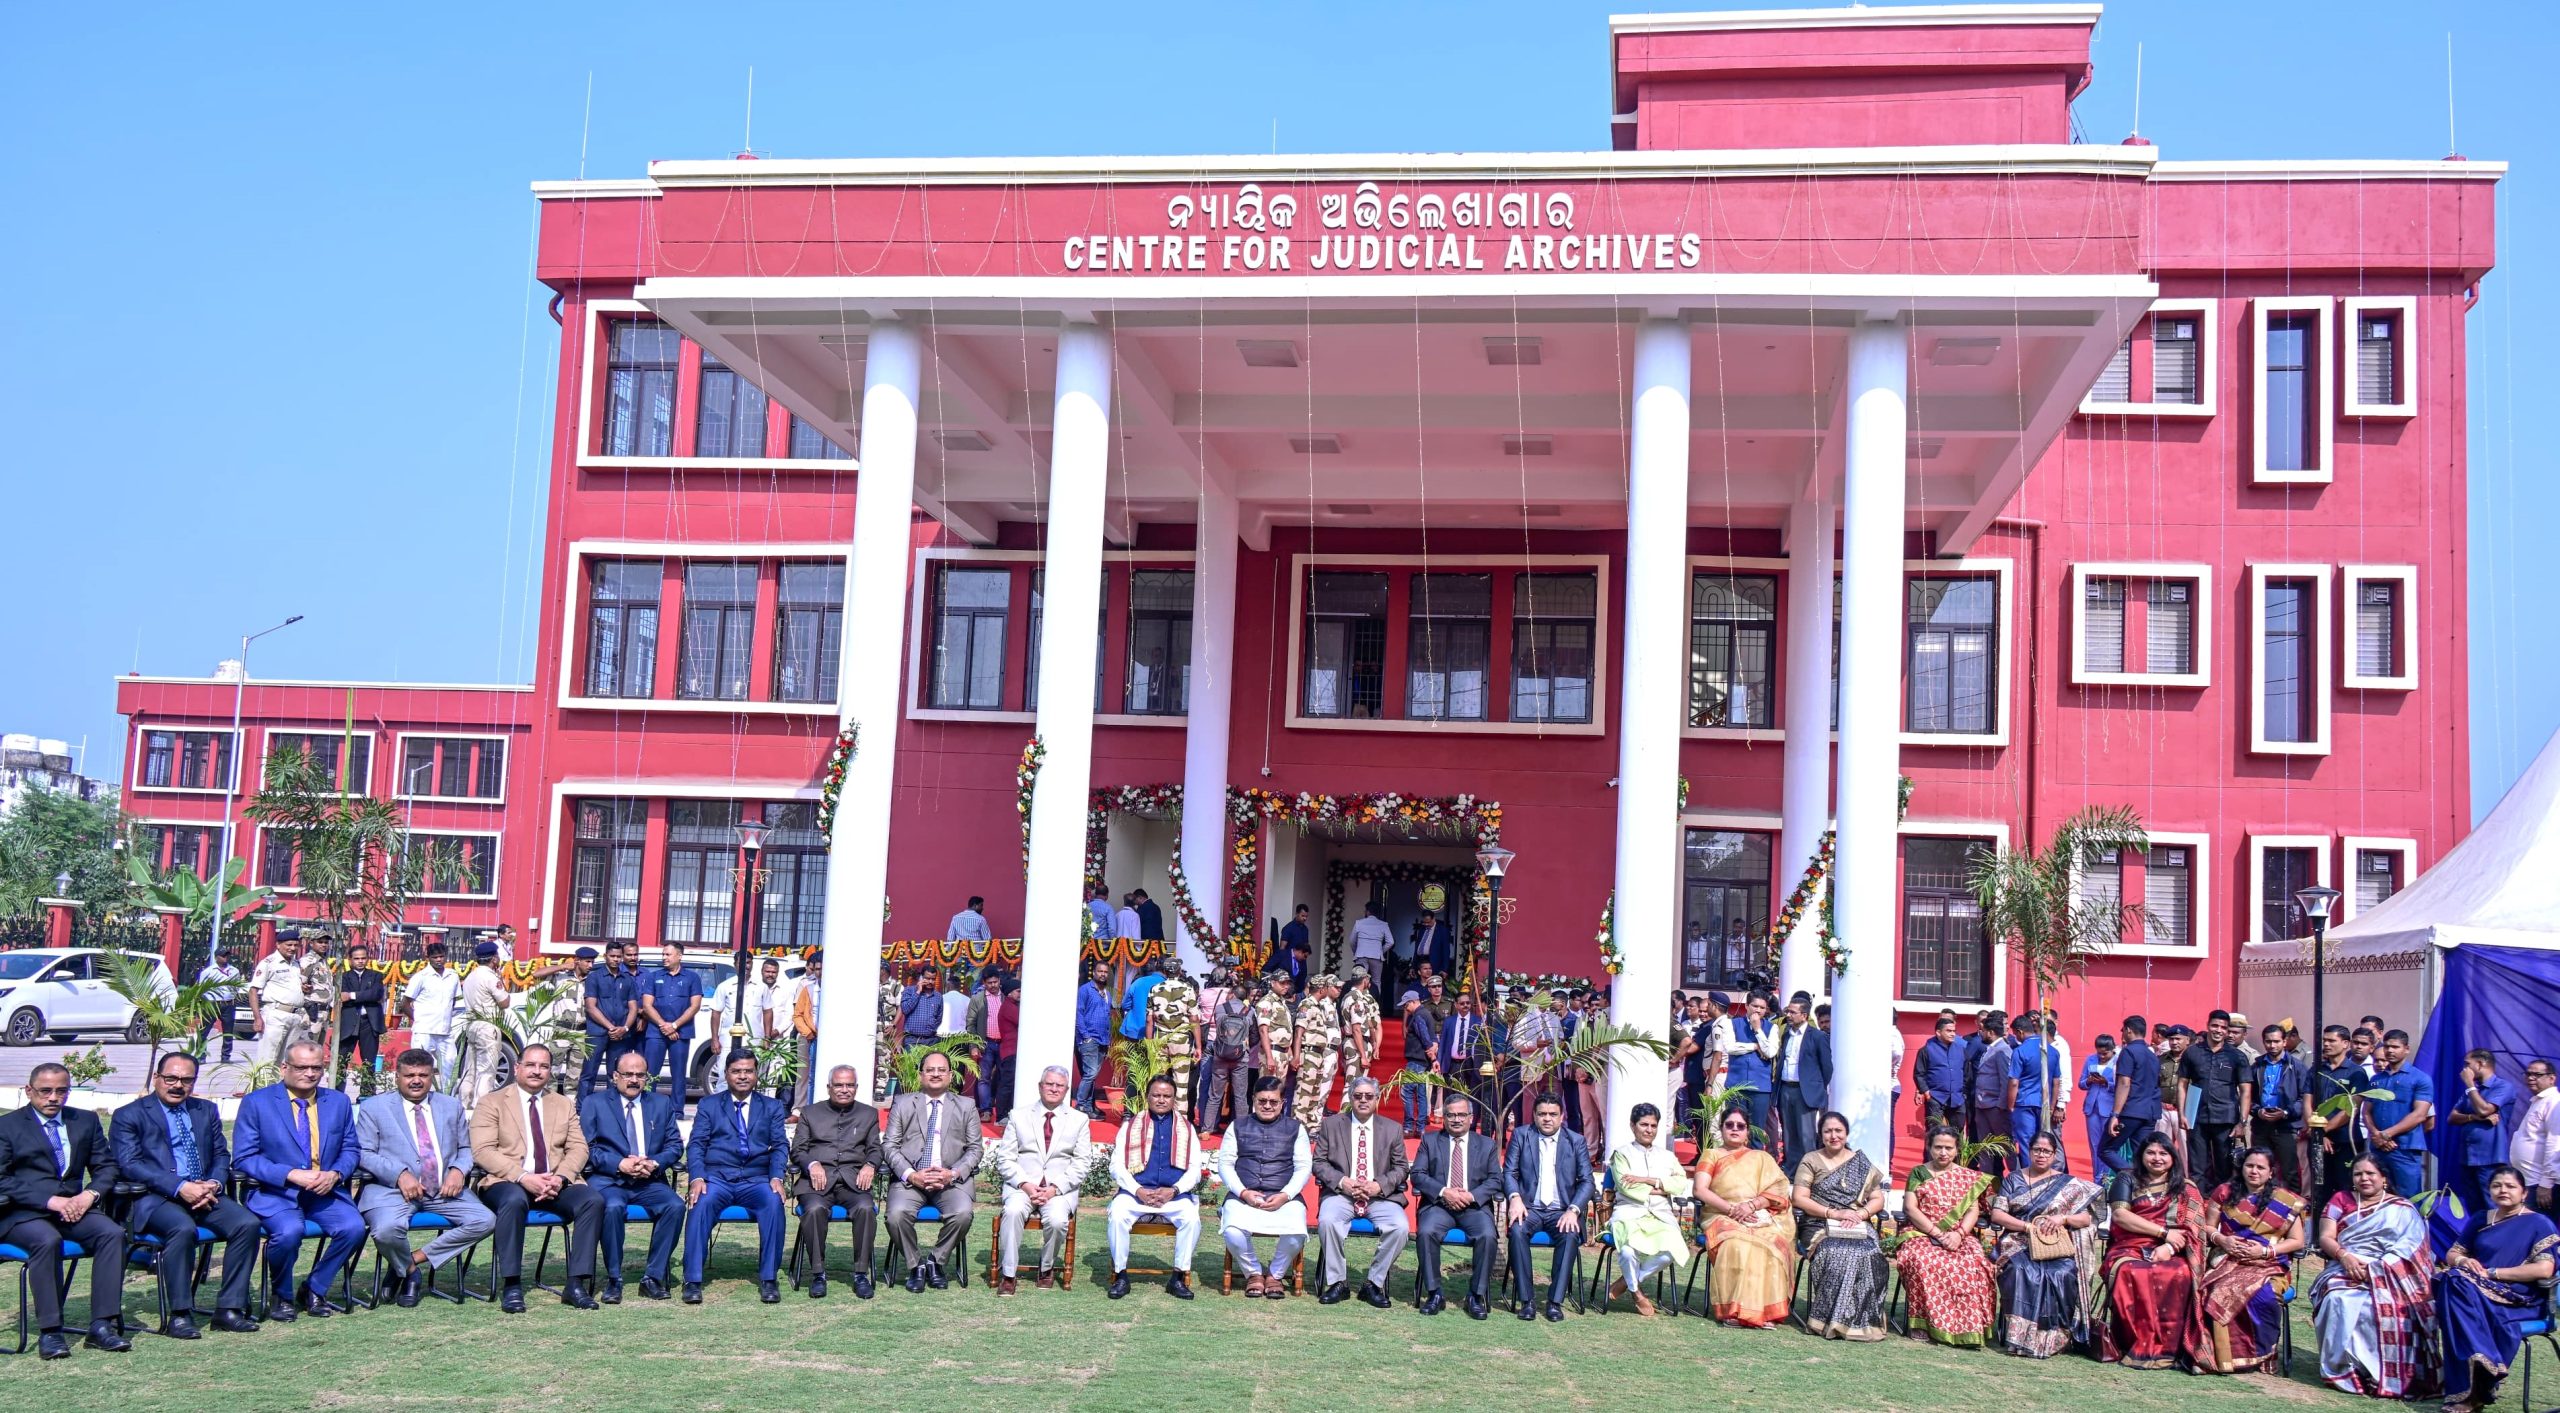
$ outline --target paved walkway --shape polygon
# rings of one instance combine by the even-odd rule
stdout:
[[[100,1087],[105,1093],[127,1095],[147,1090],[151,1050],[147,1045],[109,1043],[99,1047],[114,1070]],[[0,1047],[0,1088],[13,1092],[22,1087],[35,1065],[60,1060],[66,1053],[87,1051],[89,1045],[51,1041],[27,1047]],[[234,1097],[243,1092],[242,1080],[252,1053],[245,1041],[236,1048],[234,1064],[220,1064],[218,1044],[199,1082],[198,1095],[211,1099]]]

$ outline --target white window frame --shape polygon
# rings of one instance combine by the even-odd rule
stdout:
[[[722,467],[847,472],[858,470],[858,460],[777,457],[741,458],[685,456],[613,456],[590,450],[598,444],[593,434],[596,395],[603,382],[610,350],[604,336],[607,316],[657,318],[657,312],[638,300],[601,298],[585,305],[584,356],[580,361],[576,464],[582,468],[677,468]],[[670,323],[668,327],[694,348],[697,386],[702,356],[719,356]],[[755,383],[748,369],[722,359],[722,365]],[[688,435],[698,432],[699,407],[697,398],[695,427],[676,429]],[[767,388],[768,405],[785,404]],[[678,380],[680,386],[683,377],[680,354]],[[783,449],[788,449],[787,421]]]
[[[987,710],[929,707],[923,674],[933,649],[929,611],[936,566],[952,563],[990,565],[1045,564],[1042,551],[984,549],[966,546],[939,546],[917,549],[909,587],[910,600],[906,636],[905,716],[915,721],[1036,723],[1036,696],[1029,699],[1032,710]],[[1193,551],[1105,551],[1105,603],[1111,568],[1194,571],[1196,556]],[[1189,715],[1137,714],[1096,710],[1092,718],[1095,724],[1184,729]],[[1107,678],[1108,638],[1096,648]],[[1026,657],[1025,679],[1036,680],[1037,662]],[[837,710],[835,703],[818,704],[830,715]],[[1028,619],[1019,625],[1028,645]],[[1008,616],[1008,633],[1015,632],[1015,621]]]
[[[2252,381],[2252,482],[2258,484],[2328,484],[2334,480],[2336,468],[2335,437],[2339,375],[2334,301],[2327,296],[2263,297],[2253,301],[2252,318],[2253,352],[2250,374]],[[2318,467],[2304,470],[2274,470],[2267,467],[2267,401],[2264,388],[2268,334],[2273,315],[2305,312],[2315,315],[2312,344],[2316,356],[2329,361],[2330,367],[2315,369],[2311,382],[2318,404],[2315,418],[2318,450]]]
[[[540,910],[527,916],[528,930],[543,935],[544,955],[565,955],[565,950],[579,944],[543,932],[546,920],[568,911],[559,891],[575,843],[567,834],[566,802],[573,798],[633,799],[652,805],[679,799],[774,802],[821,799],[821,787],[804,780],[670,778],[644,781],[575,777],[552,782],[548,810],[549,828],[544,837],[557,842],[544,859]],[[729,952],[688,946],[688,959],[715,960]],[[650,810],[647,826],[663,834],[666,812],[661,808]],[[662,838],[644,839],[643,848],[664,848]]]
[[[2211,919],[2211,837],[2210,833],[2151,829],[2144,832],[2149,844],[2189,848],[2193,864],[2190,869],[2190,920],[2193,942],[2184,944],[2149,941],[2116,943],[2095,949],[2095,955],[2200,960],[2207,959],[2213,953]],[[2148,854],[2141,855],[2147,865]]]
[[[277,737],[322,737],[343,740],[350,734],[342,728],[325,728],[294,726],[281,727],[270,726],[263,729],[262,749],[259,756],[259,788],[264,790],[267,779],[267,761],[277,745]],[[372,731],[368,729],[351,733],[368,743],[367,779],[357,784],[357,793],[370,794],[376,742]]]
[[[1958,1010],[2007,1007],[2008,951],[2005,939],[1995,934],[1990,943],[1991,988],[1988,1003],[1952,1003],[1942,998],[1910,998],[1899,995],[1904,946],[1903,927],[1906,913],[1900,840],[1911,836],[1979,839],[1987,842],[1995,852],[2006,849],[2011,835],[2007,823],[1995,821],[1905,820],[1897,828],[1897,853],[1893,910],[1892,976],[1896,994],[1892,1004],[1897,1014],[1924,1014],[1932,1016],[1953,1004]],[[1780,866],[1780,885],[1789,890],[1802,878],[1800,865],[1791,877],[1786,867]]]
[[[2071,681],[2077,685],[2117,685],[2155,687],[2200,688],[2210,686],[2213,645],[2212,626],[2213,617],[2212,566],[2198,563],[2127,562],[2093,562],[2073,564],[2069,578]],[[2085,646],[2086,584],[2090,578],[2117,578],[2139,580],[2186,580],[2194,584],[2194,671],[2185,673],[2099,672],[2087,668]]]
[[[2356,690],[2414,690],[2418,685],[2419,642],[2417,635],[2417,567],[2412,565],[2343,565],[2340,570],[2342,603],[2337,619],[2343,636],[2340,687]],[[2399,586],[2395,604],[2401,672],[2387,676],[2362,676],[2357,673],[2352,641],[2358,585],[2371,581],[2392,581]]]
[[[2356,915],[2355,881],[2359,855],[2368,852],[2397,853],[2400,859],[2398,891],[2406,891],[2417,878],[2418,841],[2410,837],[2348,835],[2341,839],[2341,858],[2345,884],[2338,902],[2338,925],[2352,919]]]
[[[589,591],[587,563],[596,559],[654,559],[662,561],[741,560],[758,564],[776,560],[836,560],[850,564],[845,544],[666,541],[580,540],[566,546],[562,600],[570,609],[562,618],[556,649],[560,672],[556,705],[565,710],[714,714],[724,716],[837,716],[838,703],[682,698],[602,698],[579,695],[585,681],[585,661],[577,651],[588,616]],[[666,604],[662,599],[658,661],[664,665],[669,651],[681,648],[667,632]],[[769,637],[767,620],[760,616],[757,629],[759,645]],[[426,731],[424,735],[463,734]]]
[[[1751,742],[1781,742],[1786,738],[1784,728],[1788,646],[1786,636],[1793,586],[1789,558],[1695,555],[1687,557],[1687,578],[1683,586],[1679,663],[1682,688],[1683,739]],[[1688,681],[1691,634],[1689,605],[1695,579],[1702,573],[1745,577],[1774,577],[1780,585],[1780,607],[1775,624],[1772,689],[1777,709],[1772,715],[1773,725],[1764,729],[1689,725]]]
[[[271,893],[280,896],[297,896],[305,891],[301,885],[264,885],[263,880],[265,873],[265,862],[270,844],[271,826],[253,823],[254,849],[242,881],[244,885],[264,887]]]
[[[210,787],[158,786],[142,784],[142,775],[147,753],[141,747],[141,737],[153,731],[233,736],[230,779],[235,784],[243,778],[241,768],[248,728],[242,727],[173,724],[135,720],[128,746],[129,759],[128,784],[130,789],[151,794],[221,796],[229,787],[220,784]]]
[[[203,830],[211,836],[215,850],[225,850],[238,839],[240,828],[235,826],[226,841],[224,823],[219,819],[185,819],[156,817],[134,817],[128,821],[130,827],[137,829],[146,826],[164,828],[190,828]],[[160,867],[157,857],[149,861],[149,866],[156,876]],[[254,876],[243,879],[246,883],[255,884]],[[251,871],[254,875],[254,858]],[[226,851],[225,866],[229,856]]]
[[[2332,687],[2336,631],[2333,582],[2336,571],[2330,565],[2299,563],[2253,563],[2249,566],[2250,670],[2248,685],[2251,754],[2327,756],[2332,750]],[[2311,599],[2316,619],[2310,629],[2315,648],[2311,671],[2315,702],[2316,731],[2310,742],[2278,742],[2267,739],[2263,685],[2266,672],[2266,586],[2273,579],[2312,579]]]
[[[391,758],[393,765],[393,799],[401,801],[434,802],[467,805],[493,806],[505,803],[509,790],[508,774],[513,764],[514,737],[508,733],[421,730],[395,732]],[[498,742],[502,749],[499,795],[489,797],[406,793],[406,743],[413,737],[440,740],[481,740]]]
[[[2325,835],[2251,834],[2248,841],[2247,889],[2245,899],[2244,941],[2263,943],[2297,940],[2262,936],[2262,907],[2266,854],[2271,849],[2309,849],[2315,854],[2315,880],[2320,886],[2333,887],[2335,840]]]
[[[494,903],[500,898],[503,842],[502,832],[497,830],[457,829],[440,827],[424,827],[406,832],[406,836],[461,837],[481,838],[488,841],[487,866],[489,891],[482,893],[435,892],[422,890],[406,895],[412,899],[449,900]]]
[[[2408,418],[2416,416],[2417,346],[2418,302],[2414,296],[2351,297],[2343,301],[2341,323],[2341,350],[2338,361],[2338,399],[2343,416],[2354,418]],[[2388,311],[2399,315],[2398,379],[2399,401],[2384,403],[2367,403],[2356,399],[2354,373],[2358,320],[2364,313]]]
[[[2079,403],[2078,413],[2091,416],[2134,416],[2188,418],[2210,418],[2217,414],[2221,367],[2219,301],[2211,298],[2195,299],[2162,299],[2155,301],[2136,326],[2147,329],[2152,318],[2164,314],[2195,314],[2200,325],[2198,386],[2200,401],[2194,404],[2153,402],[2144,397],[2121,402],[2099,402],[2093,392]],[[2128,331],[2128,344],[2134,335]]]
[[[1909,705],[1909,613],[1908,584],[1915,578],[1967,578],[1990,574],[1995,580],[1999,622],[1993,731],[1983,733],[1944,733],[1899,731],[1900,745],[1951,748],[2007,747],[2012,731],[2012,690],[2016,670],[2017,640],[2013,559],[1965,557],[1957,559],[1906,560],[1897,605],[1897,724],[1906,717]]]

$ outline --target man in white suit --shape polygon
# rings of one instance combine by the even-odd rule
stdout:
[[[1001,1269],[997,1292],[1005,1297],[1015,1293],[1019,1246],[1029,1215],[1036,1210],[1042,1223],[1043,1244],[1034,1286],[1049,1290],[1058,1272],[1082,1184],[1099,1156],[1091,1141],[1089,1118],[1067,1102],[1072,1078],[1064,1066],[1044,1068],[1038,1084],[1038,1103],[1015,1109],[992,1152],[1004,1190],[999,1236]]]
[[[379,1249],[408,1257],[398,1268],[397,1305],[416,1307],[438,1268],[467,1251],[495,1228],[495,1214],[465,1187],[473,1162],[466,1114],[458,1098],[434,1091],[439,1065],[431,1051],[413,1047],[395,1059],[396,1092],[368,1097],[357,1108],[356,1125],[361,1165],[372,1181],[362,1192],[358,1209]],[[413,1214],[438,1215],[448,1223],[421,1251],[411,1252],[407,1236]]]

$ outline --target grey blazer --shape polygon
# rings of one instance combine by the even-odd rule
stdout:
[[[420,1158],[410,1124],[407,1102],[395,1092],[369,1096],[356,1107],[356,1128],[361,1168],[373,1182],[364,1195],[371,1201],[376,1191],[386,1192],[391,1200],[398,1200],[398,1178],[404,1172],[414,1173]],[[457,1097],[439,1092],[426,1097],[429,1120],[443,1169],[458,1169],[468,1177],[473,1167],[467,1115]]]
[[[893,1102],[887,1136],[889,1162],[895,1177],[902,1181],[915,1169],[939,1165],[951,1169],[963,1184],[975,1174],[982,1157],[983,1140],[980,1117],[974,1103],[954,1090],[943,1095],[944,1112],[939,1153],[927,1153],[927,1096],[918,1090],[901,1093]]]

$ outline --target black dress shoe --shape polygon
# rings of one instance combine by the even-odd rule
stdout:
[[[1391,1307],[1392,1302],[1385,1291],[1373,1282],[1364,1282],[1359,1292],[1359,1298],[1365,1303],[1377,1309],[1386,1309]]]
[[[502,1312],[509,1314],[521,1314],[525,1312],[526,1304],[521,1286],[510,1282],[502,1291],[500,1305]]]
[[[826,1296],[828,1288],[827,1276],[821,1271],[812,1276],[807,1288],[809,1299],[822,1299]]]
[[[1551,1301],[1544,1308],[1544,1314],[1546,1319],[1551,1322],[1561,1322],[1564,1318],[1564,1312],[1561,1303]]]
[[[619,1280],[611,1280],[606,1283],[599,1298],[603,1305],[618,1305],[622,1303],[624,1290],[623,1282]]]
[[[306,1285],[299,1298],[298,1307],[301,1313],[316,1318],[328,1318],[336,1312],[325,1294]]]
[[[924,1264],[919,1262],[910,1266],[903,1284],[910,1293],[921,1293],[925,1287]]]
[[[69,1357],[71,1351],[69,1343],[65,1336],[56,1330],[40,1333],[37,1343],[37,1348],[40,1358],[46,1360],[57,1360]]]
[[[131,1342],[119,1331],[120,1320],[97,1321],[91,1325],[84,1343],[91,1348],[109,1352],[125,1352],[131,1349]]]
[[[184,1340],[201,1339],[201,1331],[194,1322],[191,1312],[176,1312],[171,1315],[161,1332],[166,1337]]]
[[[260,1325],[241,1311],[225,1309],[217,1312],[209,1324],[211,1328],[228,1333],[256,1333]]]
[[[640,1287],[642,1295],[647,1299],[663,1301],[669,1297],[669,1292],[664,1282],[654,1278],[644,1276]]]
[[[402,1277],[395,1296],[395,1303],[401,1308],[415,1308],[422,1302],[427,1279],[426,1268],[421,1264],[413,1264],[408,1272]]]
[[[1325,1287],[1319,1296],[1320,1304],[1331,1305],[1343,1302],[1349,1298],[1350,1290],[1346,1282],[1336,1282]]]
[[[1115,1271],[1106,1291],[1107,1297],[1114,1300],[1122,1299],[1129,1293],[1130,1283],[1125,1271]]]
[[[297,1317],[291,1297],[282,1295],[271,1297],[266,1317],[270,1321],[289,1323],[294,1321]]]
[[[769,1304],[780,1303],[781,1297],[777,1281],[765,1280],[760,1283],[760,1299],[762,1303]]]
[[[1169,1294],[1178,1299],[1190,1300],[1195,1297],[1187,1275],[1178,1272],[1169,1276],[1166,1287]]]
[[[947,1288],[948,1277],[938,1262],[926,1262],[924,1276],[925,1284],[936,1291]]]
[[[1445,1309],[1445,1300],[1440,1292],[1430,1292],[1423,1297],[1418,1311],[1425,1316],[1441,1314]]]
[[[1522,1304],[1515,1308],[1517,1318],[1525,1322],[1534,1322],[1537,1317],[1537,1309],[1534,1305]]]
[[[857,1273],[853,1279],[854,1291],[858,1299],[869,1300],[875,1296],[876,1287],[872,1277],[866,1273]]]
[[[1471,1319],[1482,1321],[1488,1319],[1489,1312],[1486,1300],[1470,1295],[1465,1301],[1463,1307],[1464,1311]]]
[[[682,1302],[691,1305],[698,1305],[702,1303],[702,1288],[700,1282],[685,1282],[682,1288]]]
[[[564,1285],[561,1294],[561,1304],[572,1308],[590,1310],[598,1308],[598,1302],[587,1292],[585,1280],[573,1278]]]

